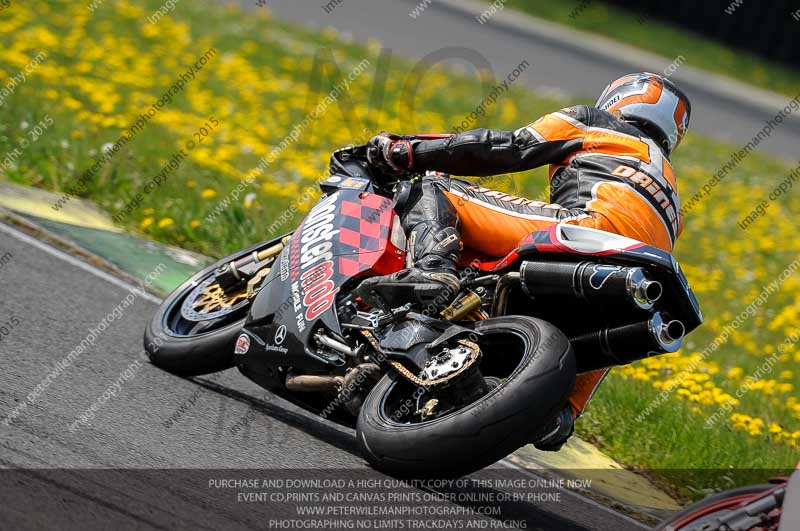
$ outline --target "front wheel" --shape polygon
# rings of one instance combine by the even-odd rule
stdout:
[[[429,420],[401,413],[423,407],[427,398],[421,398],[421,390],[397,374],[386,375],[369,394],[361,410],[357,425],[357,439],[363,454],[373,467],[398,477],[458,477],[483,468],[501,459],[529,442],[534,434],[564,406],[575,381],[575,358],[567,337],[553,325],[535,318],[520,316],[504,316],[476,322],[473,329],[482,334],[478,342],[482,352],[479,368],[488,385],[489,392],[467,405]]]
[[[234,293],[225,293],[215,280],[214,272],[220,266],[280,242],[281,238],[258,244],[225,258],[197,273],[172,292],[161,304],[146,328],[144,336],[144,348],[153,364],[171,373],[182,376],[196,376],[225,370],[234,366],[233,354],[237,339],[246,319],[251,300],[245,287]]]

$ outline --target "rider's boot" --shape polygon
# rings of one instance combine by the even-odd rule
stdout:
[[[454,207],[441,189],[432,181],[424,180],[413,185],[406,185],[397,192],[396,199],[401,212],[403,228],[408,238],[408,250],[413,267],[388,275],[366,279],[356,291],[370,305],[377,306],[375,297],[379,297],[385,305],[394,308],[410,303],[427,315],[434,315],[451,303],[460,289],[460,282],[456,273],[461,247],[460,235],[457,229],[458,218]]]
[[[427,315],[433,315],[450,304],[460,290],[460,283],[456,270],[459,242],[458,234],[454,227],[438,227],[439,231],[427,231],[427,241],[418,240],[417,246],[421,247],[427,244],[428,249],[415,261],[414,266],[392,274],[365,279],[355,292],[366,302],[374,306],[383,304],[393,308],[409,303]],[[375,296],[381,300],[376,302]]]
[[[574,415],[571,407],[567,406],[549,423],[535,439],[533,443],[536,448],[542,451],[558,451],[567,441],[574,431]]]

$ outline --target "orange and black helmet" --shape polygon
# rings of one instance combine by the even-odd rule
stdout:
[[[596,103],[596,107],[613,114],[634,125],[663,147],[668,155],[675,149],[682,139],[688,127],[691,111],[691,105],[685,94],[671,81],[663,76],[645,72],[626,75],[616,80],[607,86]]]

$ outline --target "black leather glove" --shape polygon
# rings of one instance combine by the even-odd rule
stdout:
[[[373,137],[367,144],[367,157],[370,164],[382,172],[391,175],[396,175],[408,172],[413,170],[413,148],[412,141],[414,137],[396,135],[384,132]]]

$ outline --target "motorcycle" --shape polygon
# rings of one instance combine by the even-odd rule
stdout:
[[[769,483],[742,487],[722,492],[695,503],[660,524],[655,531],[795,531],[800,529],[800,463],[790,477],[773,478]]]
[[[498,259],[464,248],[460,265],[461,289],[454,302],[440,313],[409,303],[399,307],[367,303],[353,292],[364,278],[396,272],[407,266],[407,241],[391,199],[399,178],[381,175],[367,163],[366,146],[354,146],[333,152],[330,177],[320,183],[323,194],[298,228],[287,234],[253,246],[224,259],[193,276],[166,298],[146,328],[144,344],[153,364],[178,375],[195,376],[237,367],[243,375],[279,396],[325,418],[356,429],[358,445],[371,466],[392,475],[406,477],[457,477],[488,466],[538,438],[564,407],[578,374],[678,350],[684,336],[702,323],[700,308],[676,260],[667,252],[616,234],[570,225],[558,225],[527,235],[513,252]]]

